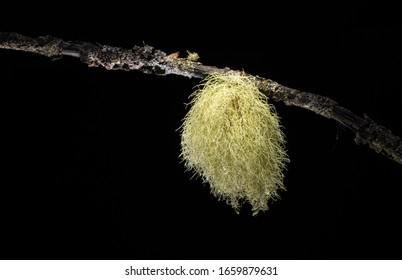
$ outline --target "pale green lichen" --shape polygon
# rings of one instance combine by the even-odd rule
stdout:
[[[195,62],[199,60],[200,57],[198,53],[194,52],[189,52],[187,49],[187,60]]]
[[[283,171],[288,158],[284,146],[285,141],[277,114],[273,106],[267,103],[267,97],[258,90],[252,78],[235,72],[225,74],[210,74],[192,95],[191,108],[185,118],[182,126],[181,145],[182,149],[181,156],[188,170],[192,170],[210,184],[211,192],[220,199],[224,199],[238,212],[243,202],[251,203],[253,214],[267,210],[269,200],[277,198],[279,189],[284,189],[283,180]]]

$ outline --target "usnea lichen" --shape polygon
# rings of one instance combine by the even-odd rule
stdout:
[[[232,72],[227,74],[210,74],[192,95],[191,108],[185,118],[182,126],[181,145],[181,157],[187,169],[193,171],[209,184],[214,195],[220,199],[224,199],[229,204],[238,212],[243,202],[251,203],[253,214],[267,210],[269,200],[277,198],[279,189],[284,189],[283,180],[283,171],[288,158],[284,146],[285,141],[277,114],[273,106],[267,103],[267,97],[259,91],[251,77]]]

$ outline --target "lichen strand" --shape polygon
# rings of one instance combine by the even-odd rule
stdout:
[[[284,136],[280,128],[279,119],[273,106],[268,103],[266,96],[261,93],[255,85],[254,79],[233,71],[226,74],[210,74],[192,95],[191,108],[184,119],[181,141],[182,150],[181,155],[187,169],[193,171],[210,184],[211,192],[220,199],[224,199],[229,204],[238,212],[243,202],[251,203],[253,214],[267,210],[269,201],[278,197],[278,189],[284,189],[283,180],[283,171],[288,160],[284,145]]]

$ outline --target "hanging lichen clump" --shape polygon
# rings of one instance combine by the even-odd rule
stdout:
[[[274,107],[267,102],[267,97],[258,90],[253,79],[240,73],[231,72],[227,74],[210,74],[192,95],[191,108],[184,119],[181,142],[182,150],[181,157],[184,161],[187,169],[192,170],[210,185],[212,193],[220,199],[224,199],[238,212],[243,202],[250,202],[254,214],[267,210],[269,200],[277,198],[279,189],[284,189],[283,180],[283,171],[288,160],[284,146],[284,136],[280,128],[280,123]]]

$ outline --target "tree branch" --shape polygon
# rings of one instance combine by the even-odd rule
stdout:
[[[179,58],[173,54],[169,55],[148,45],[136,46],[131,49],[127,49],[85,42],[66,41],[50,36],[45,36],[34,38],[15,33],[0,32],[0,49],[9,49],[29,52],[46,56],[52,59],[58,59],[64,56],[70,56],[78,58],[90,67],[103,67],[108,70],[138,70],[148,74],[163,75],[161,76],[172,74],[201,79],[214,72],[224,73],[232,70],[228,68],[219,68],[212,66],[207,66],[200,63],[183,58]],[[390,130],[376,123],[367,116],[360,117],[340,106],[333,100],[324,96],[318,95],[289,88],[269,79],[253,76],[260,90],[269,97],[277,101],[281,101],[290,106],[296,106],[310,110],[329,119],[333,119],[347,127],[356,134],[355,140],[356,144],[366,144],[377,152],[384,155],[402,165],[402,142],[400,138],[392,134]]]

